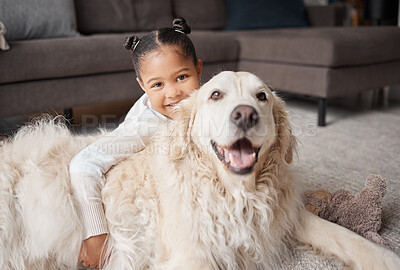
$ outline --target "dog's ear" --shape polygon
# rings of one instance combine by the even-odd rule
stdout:
[[[283,161],[290,165],[293,159],[293,155],[296,150],[297,145],[297,141],[295,137],[292,132],[288,118],[288,112],[285,108],[283,100],[282,100],[274,94],[275,98],[275,101],[273,109],[273,115],[275,123],[276,135],[277,140],[273,147],[277,148]]]
[[[169,127],[169,133],[170,158],[175,160],[182,159],[187,152],[188,148],[190,144],[191,137],[191,133],[197,110],[197,101],[198,91],[194,91],[189,97],[181,102],[180,103],[173,122]]]

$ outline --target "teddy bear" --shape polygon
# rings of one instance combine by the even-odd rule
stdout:
[[[309,211],[322,218],[335,223],[353,231],[358,234],[374,242],[383,246],[388,247],[386,241],[377,233],[381,227],[382,200],[386,192],[386,182],[380,175],[369,175],[366,180],[365,189],[355,196],[343,189],[339,190],[332,194],[324,190],[318,190],[305,193],[305,201],[306,207]]]

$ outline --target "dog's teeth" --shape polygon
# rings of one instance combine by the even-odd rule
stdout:
[[[254,154],[253,152],[252,157],[255,158],[256,156],[255,152]]]
[[[235,166],[234,164],[234,160],[233,155],[232,153],[229,153],[229,163],[230,161],[232,165]]]

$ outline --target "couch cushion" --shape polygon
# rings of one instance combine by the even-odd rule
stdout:
[[[98,35],[85,36],[74,38],[68,38],[33,40],[19,41],[11,42],[10,45],[12,49],[8,51],[0,51],[0,83],[7,83],[33,80],[79,76],[126,71],[133,71],[130,54],[122,45],[126,37],[132,34],[100,34]],[[206,63],[215,63],[227,61],[237,61],[239,52],[238,45],[234,39],[230,37],[226,37],[217,33],[209,31],[195,31],[188,36],[192,39],[197,51],[197,55]],[[145,33],[135,33],[140,36]]]
[[[306,16],[306,11],[303,0],[293,0],[289,1],[275,0],[225,0],[227,13],[227,30],[258,29],[284,27],[296,27],[307,26],[308,22]]]
[[[172,11],[171,0],[89,0],[75,0],[78,27],[78,31],[84,34],[119,32],[127,32],[152,30],[163,27],[168,27],[172,26]]]
[[[332,67],[350,66],[371,64],[396,60],[400,59],[400,28],[393,26],[370,27],[346,27],[316,28],[286,29],[282,29],[227,32],[230,36],[235,36],[240,44],[241,60],[267,61],[270,62]]]
[[[181,17],[185,18],[190,27],[195,30],[204,30],[223,29],[226,25],[226,14],[225,9],[224,0],[173,0],[174,8],[174,17]]]
[[[31,39],[57,37],[69,37],[79,35],[76,31],[76,20],[73,0],[0,0],[0,18],[7,30],[5,37],[7,41]]]
[[[194,31],[189,36],[193,42],[196,50],[197,57],[201,59],[206,63],[215,63],[224,62],[239,61],[239,56],[240,50],[238,42],[236,41],[234,37],[229,37],[219,34],[222,32],[214,31]]]
[[[31,40],[10,42],[11,51],[0,52],[0,69],[5,72],[0,72],[0,83],[15,82],[42,79],[56,78],[119,71],[128,70],[131,66],[128,52],[122,45],[125,35],[110,35],[99,35],[88,37],[66,38]]]

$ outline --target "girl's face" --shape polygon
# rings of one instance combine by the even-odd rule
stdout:
[[[191,92],[199,88],[202,69],[202,63],[199,59],[197,65],[194,65],[193,60],[185,58],[176,47],[164,46],[163,47],[150,53],[142,60],[141,64],[140,75],[141,79],[136,78],[141,87],[147,94],[154,109],[160,113],[172,119],[175,106],[181,101],[189,96]]]

